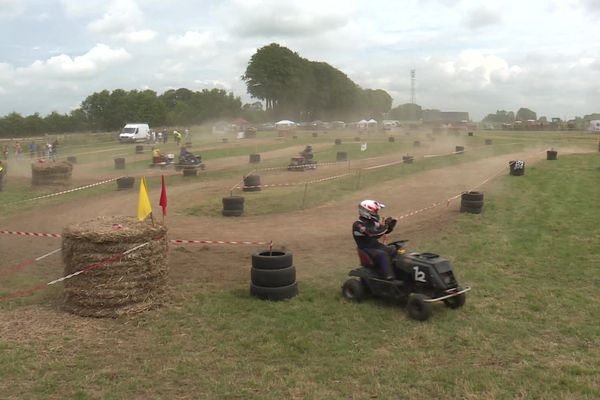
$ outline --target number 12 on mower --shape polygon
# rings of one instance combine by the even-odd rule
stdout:
[[[422,282],[425,283],[426,281],[426,277],[425,272],[421,271],[418,266],[413,266],[414,274],[414,280],[418,282]]]

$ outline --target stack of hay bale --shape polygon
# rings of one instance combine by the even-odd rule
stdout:
[[[136,313],[151,309],[163,304],[167,296],[167,282],[168,272],[167,257],[168,243],[166,234],[167,230],[164,226],[141,222],[131,217],[101,217],[84,223],[70,225],[64,228],[62,250],[65,276],[81,270],[86,271],[64,281],[64,307],[67,311],[81,316],[102,317],[117,317],[121,315]],[[135,247],[146,244],[120,258],[119,255]]]
[[[46,162],[40,162],[31,164],[32,172],[32,186],[45,185],[67,185],[70,183],[73,167],[71,163],[64,161],[48,161]]]

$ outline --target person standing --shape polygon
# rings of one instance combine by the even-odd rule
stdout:
[[[0,159],[0,191],[4,190],[3,189],[3,184],[4,176],[6,172],[5,166],[4,165]]]
[[[163,144],[166,144],[167,142],[168,136],[168,132],[165,128],[165,130],[163,130]]]

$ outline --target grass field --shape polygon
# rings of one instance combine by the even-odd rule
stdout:
[[[129,399],[133,398],[270,399],[405,399],[596,399],[600,397],[600,296],[594,291],[600,284],[600,214],[599,157],[593,154],[560,157],[558,161],[527,166],[525,177],[502,177],[486,190],[483,215],[462,215],[421,245],[451,259],[461,284],[473,286],[465,307],[454,311],[437,304],[432,318],[424,324],[407,318],[402,306],[375,300],[353,305],[341,298],[339,289],[355,261],[355,254],[341,254],[337,265],[299,282],[301,294],[290,301],[274,303],[258,301],[249,296],[247,283],[212,290],[192,281],[170,306],[138,316],[113,320],[82,320],[80,325],[66,324],[59,334],[29,335],[26,330],[9,340],[0,335],[0,398]],[[23,309],[26,318],[28,304],[57,302],[60,290],[56,289],[0,305],[5,312]],[[15,287],[30,284],[25,277],[16,277]]]

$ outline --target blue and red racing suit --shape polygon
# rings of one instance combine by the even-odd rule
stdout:
[[[391,265],[391,253],[394,250],[378,241],[385,234],[392,232],[396,224],[397,220],[387,217],[384,223],[371,219],[361,217],[353,223],[353,237],[359,249],[363,250],[372,257],[376,267],[378,267],[383,277],[387,279],[394,279],[394,274]]]

